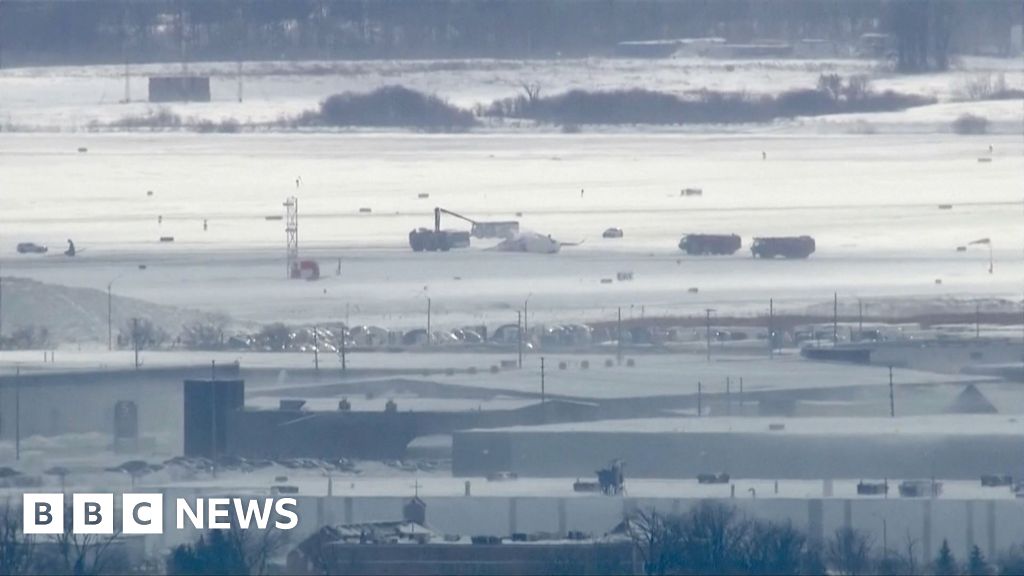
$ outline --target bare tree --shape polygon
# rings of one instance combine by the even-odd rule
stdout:
[[[39,560],[39,568],[42,573],[61,574],[68,574],[76,576],[86,576],[114,572],[124,572],[128,567],[126,558],[122,551],[113,545],[117,542],[120,536],[119,529],[108,535],[79,534],[73,533],[73,508],[67,505],[64,511],[64,533],[51,536],[52,552]]]
[[[0,510],[0,574],[15,576],[29,573],[33,563],[33,543],[30,537],[24,534],[21,529],[21,520],[19,511],[12,507],[8,499]]]
[[[223,347],[225,323],[223,319],[214,319],[212,320],[195,322],[184,327],[181,336],[181,340],[184,346],[189,349],[200,350],[217,350]]]
[[[121,330],[119,341],[124,341],[130,344],[133,348],[137,347],[140,350],[157,348],[164,344],[168,339],[167,333],[161,328],[148,319],[142,318],[132,318]]]
[[[210,530],[194,543],[179,546],[174,549],[167,561],[167,573],[173,575],[218,574],[228,573],[261,576],[268,573],[270,560],[287,543],[286,532],[274,529],[242,530],[234,520],[232,528],[224,530]]]
[[[675,556],[678,540],[670,533],[669,519],[652,509],[649,513],[642,510],[637,511],[627,521],[627,530],[634,547],[641,559],[644,573],[650,575],[659,575],[666,574],[673,561],[680,561]]]
[[[788,522],[781,524],[770,522],[752,522],[745,540],[742,571],[748,574],[794,575],[801,573],[806,546],[806,537]]]
[[[818,79],[817,86],[818,91],[826,93],[833,101],[838,101],[842,92],[843,82],[842,77],[834,73],[829,74],[821,74]]]
[[[867,573],[871,564],[871,550],[872,546],[869,537],[858,530],[844,527],[837,530],[826,545],[826,559],[829,566],[835,573],[846,576],[854,576]]]
[[[846,84],[843,88],[843,94],[848,102],[854,102],[865,99],[871,93],[870,80],[868,76],[863,74],[851,75],[847,80]]]
[[[522,81],[520,85],[529,104],[535,104],[540,98],[541,90],[542,88],[540,82],[530,82]]]
[[[742,556],[746,538],[750,527],[750,522],[740,517],[735,508],[715,502],[702,502],[682,519],[680,530],[680,535],[682,556],[686,558],[689,569],[696,573],[705,574],[722,574],[736,571],[742,565]]]

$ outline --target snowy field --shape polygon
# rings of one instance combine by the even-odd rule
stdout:
[[[180,133],[89,133],[88,126],[158,109],[145,102],[144,75],[181,71],[171,64],[131,68],[127,105],[123,66],[0,69],[0,125],[16,132],[0,131],[0,263],[3,274],[104,291],[111,282],[114,295],[233,316],[237,321],[347,322],[405,328],[424,326],[427,299],[431,299],[434,327],[511,323],[528,297],[531,322],[581,322],[643,315],[700,314],[709,306],[723,313],[764,313],[769,296],[788,311],[830,301],[835,290],[846,307],[860,298],[936,309],[978,298],[1019,299],[1024,277],[1021,176],[1024,172],[1023,109],[1016,101],[960,102],[963,85],[975,78],[1003,75],[1008,87],[1024,87],[1024,75],[1014,60],[965,58],[945,73],[897,77],[866,61],[723,61],[702,59],[245,63],[242,103],[237,101],[236,63],[194,64],[190,71],[213,74],[214,102],[167,106],[183,117],[263,122],[309,109],[331,93],[402,83],[468,107],[518,93],[522,82],[537,82],[548,95],[569,89],[641,87],[676,92],[706,88],[761,93],[813,86],[821,73],[868,74],[873,87],[934,96],[940,103],[897,113],[842,115],[751,126],[648,129],[633,126],[560,134],[554,129],[490,127],[462,136],[369,131],[211,135]],[[480,219],[518,219],[526,229],[580,244],[555,255],[505,254],[487,250],[488,243],[445,254],[413,254],[407,246],[407,231],[431,224],[434,205]],[[301,257],[317,259],[326,278],[317,283],[285,280],[284,231],[282,202],[290,195],[299,197]],[[747,250],[752,236],[814,235],[818,250],[808,261],[754,261]],[[677,249],[678,237],[687,232],[738,233],[745,247],[732,257],[690,258]],[[949,121],[966,111],[987,116],[993,135],[965,137],[949,133]],[[85,306],[98,324],[82,334],[106,334],[106,295],[98,294]],[[50,245],[47,256],[17,255],[13,247],[24,240]],[[986,246],[956,247],[991,237],[996,273],[989,275]],[[59,256],[68,237],[83,250],[73,261]],[[601,232],[612,225],[625,231],[622,240],[602,239]],[[701,197],[679,197],[688,186],[704,189]],[[634,281],[601,283],[630,271]],[[462,229],[468,224],[450,219],[443,225]]]
[[[437,328],[473,322],[509,323],[530,293],[531,318],[539,322],[613,318],[618,305],[628,314],[701,313],[704,307],[761,313],[769,297],[794,306],[827,301],[837,289],[841,299],[1019,298],[1024,272],[1020,178],[1024,170],[1021,139],[1009,136],[963,137],[948,135],[670,135],[664,134],[494,135],[339,134],[335,135],[1,134],[0,143],[0,260],[5,274],[103,290],[115,277],[114,294],[262,321],[349,321],[399,327],[421,326],[430,296]],[[435,204],[484,220],[518,218],[525,228],[581,244],[553,255],[495,253],[478,247],[449,253],[413,254],[405,243],[409,229],[430,225]],[[264,218],[283,215],[282,201],[291,194],[300,198],[300,241],[303,257],[318,259],[326,278],[317,283],[285,280],[283,222]],[[746,248],[754,235],[814,235],[818,251],[807,261],[752,260]],[[738,233],[745,247],[732,257],[688,258],[675,245],[686,232]],[[24,240],[51,245],[47,256],[17,255],[13,247]],[[985,246],[955,249],[979,238],[992,238],[996,272],[990,276]],[[84,251],[72,261],[59,255],[69,236]],[[601,232],[612,225],[625,230],[620,240],[601,239]],[[626,271],[635,273],[633,282],[600,283]],[[702,187],[703,197],[679,197],[684,187]],[[174,236],[172,244],[158,243],[160,236]],[[337,259],[342,258],[342,274],[335,277]],[[468,227],[455,219],[444,226]]]
[[[483,60],[312,62],[246,62],[242,66],[241,103],[237,62],[190,64],[188,73],[211,75],[212,103],[148,105],[147,76],[185,72],[178,64],[129,66],[127,83],[123,66],[53,67],[0,70],[0,125],[9,129],[74,131],[157,110],[172,111],[185,119],[234,120],[244,123],[271,122],[315,108],[326,96],[345,91],[368,91],[381,86],[399,84],[444,98],[454,104],[468,108],[521,94],[523,84],[539,85],[544,96],[575,89],[604,90],[639,88],[675,93],[705,89],[760,94],[814,87],[820,74],[868,75],[875,90],[891,90],[933,97],[946,104],[959,99],[965,84],[975,78],[1003,75],[1007,88],[1024,88],[1024,73],[1015,59],[965,58],[957,62],[949,72],[907,76],[895,75],[876,62],[864,60],[714,60],[695,58],[649,59]],[[996,107],[989,120],[1018,119],[1020,107]],[[947,124],[961,111],[940,111]]]

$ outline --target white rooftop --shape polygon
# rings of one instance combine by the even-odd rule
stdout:
[[[484,433],[529,432],[622,433],[652,433],[720,434],[724,433],[798,435],[832,435],[839,436],[862,435],[991,435],[1024,436],[1024,417],[997,415],[928,415],[891,418],[880,417],[830,418],[707,417],[701,418],[655,418],[611,420],[555,424],[539,426],[522,426],[473,431]]]

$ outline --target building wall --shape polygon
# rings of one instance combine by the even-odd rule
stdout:
[[[23,440],[31,436],[53,437],[63,435],[93,433],[114,435],[114,407],[119,400],[134,401],[138,408],[139,436],[152,438],[160,447],[180,454],[183,398],[182,385],[184,379],[209,376],[210,367],[194,367],[101,371],[82,371],[59,373],[8,375],[0,377],[0,440],[13,440],[15,433],[15,406],[20,406],[20,434]],[[219,376],[230,377],[237,374],[237,366],[217,367]]]
[[[792,523],[795,528],[806,532],[811,539],[827,540],[840,528],[851,527],[869,535],[877,549],[887,536],[890,549],[905,551],[908,539],[914,543],[918,559],[933,558],[945,538],[957,556],[966,557],[971,545],[976,543],[989,559],[1024,539],[1024,502],[1012,499],[982,500],[883,498],[754,498],[747,494],[719,500],[752,518]],[[514,532],[564,534],[568,531],[578,531],[598,536],[612,530],[630,511],[655,509],[664,513],[684,513],[704,500],[668,495],[657,498],[637,498],[592,495],[568,497],[421,497],[427,506],[426,523],[435,533],[446,534],[507,536]],[[299,526],[287,535],[290,547],[300,542],[323,526],[402,519],[402,507],[409,497],[298,496]],[[177,497],[192,499],[201,494],[209,496],[213,491],[178,488],[164,491],[164,535],[146,536],[146,550],[155,551],[197,539],[201,533],[195,529],[175,530],[174,503]],[[217,496],[231,496],[230,491],[216,491]]]
[[[629,476],[659,478],[695,477],[699,473],[723,471],[742,478],[920,478],[975,479],[986,473],[1008,473],[1017,476],[1024,475],[1024,462],[1004,456],[1019,451],[1024,435],[946,435],[940,429],[933,435],[902,435],[895,437],[878,434],[821,435],[774,433],[650,433],[588,432],[566,433],[482,431],[456,432],[453,436],[453,474],[460,476],[479,476],[506,470],[528,476],[551,477],[591,476],[596,469],[615,458],[626,459]]]

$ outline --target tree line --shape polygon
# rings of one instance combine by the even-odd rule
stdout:
[[[950,53],[993,43],[999,52],[1009,52],[1010,27],[1021,22],[1019,3],[1007,0],[980,3],[967,0],[780,0],[768,3],[754,0],[653,0],[639,3],[632,0],[580,1],[544,0],[298,0],[282,2],[255,0],[42,0],[30,1],[0,0],[0,66],[234,60],[487,57],[516,58],[577,56],[607,53],[619,41],[716,36],[743,43],[770,39],[794,42],[807,37],[850,43],[866,32],[890,33],[899,40],[899,70],[910,72],[947,66]]]
[[[790,523],[749,518],[739,513],[735,507],[706,500],[684,514],[665,514],[654,510],[638,511],[626,522],[626,530],[633,543],[643,573],[650,575],[738,575],[742,574],[763,575],[835,574],[845,576],[899,574],[909,576],[988,576],[1024,574],[1024,547],[1015,545],[995,558],[987,558],[977,545],[972,546],[966,559],[958,559],[944,539],[935,558],[924,558],[922,543],[909,533],[897,535],[892,542],[877,543],[867,533],[848,527],[840,528],[820,541],[813,540]]]

